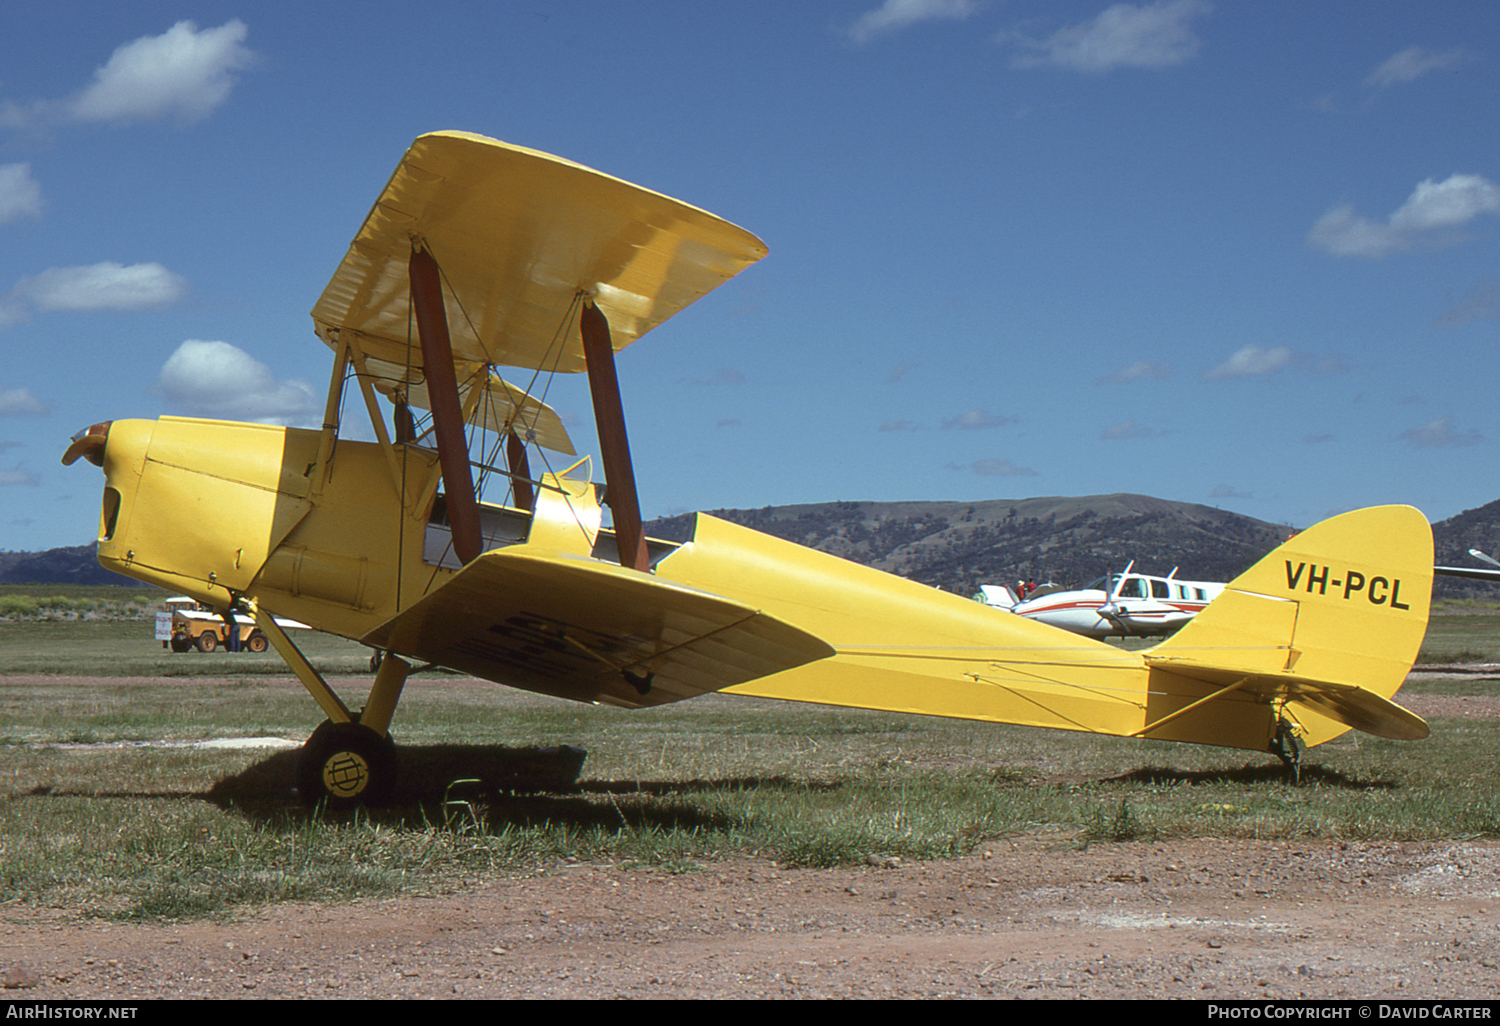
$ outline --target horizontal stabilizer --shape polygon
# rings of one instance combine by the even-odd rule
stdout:
[[[1147,657],[1153,671],[1205,682],[1225,689],[1225,694],[1252,696],[1260,702],[1284,703],[1301,718],[1298,710],[1313,712],[1350,728],[1391,740],[1420,740],[1430,735],[1427,723],[1415,714],[1390,700],[1360,686],[1307,679],[1288,673],[1255,673],[1185,658],[1158,660]],[[1149,729],[1142,733],[1151,738],[1157,736]]]
[[[434,592],[360,640],[370,645],[517,687],[559,697],[631,707],[652,706],[700,695],[827,657],[834,651],[817,637],[744,604],[589,558],[527,546],[497,549],[481,555]]]
[[[1309,682],[1292,686],[1293,699],[1299,704],[1316,709],[1328,717],[1362,732],[1393,740],[1420,740],[1429,736],[1429,727],[1423,719],[1401,706],[1368,690],[1356,687],[1342,687],[1321,682]]]

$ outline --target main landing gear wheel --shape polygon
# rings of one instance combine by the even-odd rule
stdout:
[[[389,800],[394,790],[396,771],[395,747],[391,739],[357,723],[337,723],[326,721],[318,727],[300,750],[297,777],[299,792],[304,803],[312,807],[324,801],[329,808],[351,808],[363,805],[379,805]]]

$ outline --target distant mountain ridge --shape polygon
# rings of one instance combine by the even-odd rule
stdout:
[[[1100,496],[986,500],[973,502],[846,502],[710,511],[712,515],[946,590],[970,595],[981,583],[1007,583],[1026,577],[1079,586],[1111,570],[1122,570],[1133,559],[1137,570],[1165,576],[1176,567],[1181,578],[1224,581],[1242,572],[1287,536],[1290,529],[1213,507],[1124,493]],[[691,514],[654,521],[648,532],[672,540],[686,537]]]
[[[1462,512],[1434,526],[1435,562],[1439,566],[1484,567],[1483,563],[1468,555],[1468,549],[1475,548],[1500,559],[1500,499],[1483,506]],[[1435,595],[1445,598],[1500,598],[1500,589],[1493,584],[1439,576],[1434,588]]]
[[[59,584],[137,586],[146,587],[143,583],[105,569],[97,560],[97,543],[80,546],[57,548],[40,552],[0,551],[0,584]]]
[[[1291,529],[1217,508],[1125,493],[1098,496],[984,500],[972,502],[834,502],[706,512],[736,523],[953,592],[970,595],[981,583],[1007,583],[1026,577],[1078,586],[1134,560],[1137,571],[1163,575],[1175,568],[1183,579],[1229,581],[1284,540]],[[137,584],[98,565],[93,544],[39,552],[0,552],[0,583]],[[1500,504],[1499,500],[1433,525],[1438,565],[1477,565],[1466,550],[1476,547],[1500,558]],[[651,536],[681,541],[688,533],[691,513],[652,521],[646,527]],[[1436,589],[1441,596],[1500,596],[1492,585],[1441,578]]]
[[[1476,548],[1500,559],[1500,546],[1500,499],[1478,508],[1464,511],[1434,526],[1437,565],[1482,565],[1466,554],[1470,548]]]

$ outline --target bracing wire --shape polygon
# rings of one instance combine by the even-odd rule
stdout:
[[[554,471],[541,446],[531,440],[547,394],[565,350],[566,341],[577,328],[577,320],[587,293],[580,289],[574,295],[543,355],[534,368],[524,393],[539,402],[530,424],[525,424],[525,403],[515,403],[514,419],[519,420],[527,432],[521,436],[523,443],[533,446],[549,474]],[[485,360],[481,362],[480,379],[474,387],[488,387],[489,368],[494,365],[493,353],[489,350],[463,301],[451,284],[436,253],[427,242],[428,251],[436,263],[447,294],[452,296],[472,338],[483,348]],[[497,432],[496,449],[493,458],[480,464],[480,478],[484,480],[487,462],[498,462],[499,447],[504,444],[504,432]],[[577,527],[586,540],[590,536],[569,496],[567,501]],[[546,377],[540,396],[532,395],[532,390],[545,372]],[[485,456],[482,444],[480,456]],[[513,481],[510,494],[514,494]],[[408,354],[411,347],[408,339]]]

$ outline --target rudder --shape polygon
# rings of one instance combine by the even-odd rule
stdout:
[[[1362,509],[1325,520],[1288,540],[1226,587],[1225,592],[1173,637],[1144,654],[1152,665],[1202,679],[1227,681],[1237,675],[1256,678],[1250,690],[1284,697],[1305,725],[1308,744],[1320,743],[1352,726],[1387,736],[1418,736],[1420,720],[1389,702],[1410,671],[1426,633],[1433,575],[1433,541],[1430,527],[1422,513],[1405,505]]]

